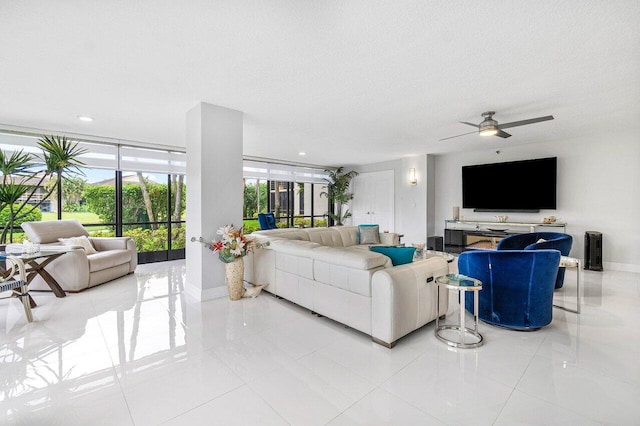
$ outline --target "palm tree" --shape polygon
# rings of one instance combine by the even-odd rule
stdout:
[[[343,225],[343,221],[351,216],[351,212],[347,209],[343,215],[342,211],[343,205],[347,204],[354,196],[354,194],[348,192],[351,180],[360,173],[352,170],[343,174],[344,167],[340,167],[334,170],[328,169],[324,171],[329,172],[329,178],[324,180],[327,182],[327,191],[320,192],[320,196],[324,196],[328,198],[329,202],[335,206],[335,212],[327,212],[337,226]]]
[[[8,158],[4,152],[0,158],[0,171],[3,175],[3,184],[0,193],[0,207],[10,206],[10,218],[4,226],[0,238],[0,243],[5,243],[9,232],[9,241],[12,241],[13,226],[16,221],[25,217],[50,197],[55,190],[59,201],[62,199],[62,179],[74,174],[82,174],[80,167],[85,164],[77,158],[87,151],[79,148],[77,143],[69,141],[66,136],[45,136],[39,138],[38,145],[42,150],[42,155],[40,159],[44,165],[44,170],[32,171],[34,158],[29,154],[23,154],[22,151],[15,152]],[[55,178],[55,183],[47,189],[48,193],[32,206],[29,202],[47,178]],[[26,198],[18,208],[14,210],[14,203],[26,194]],[[35,185],[28,183],[29,179],[35,178],[36,176],[40,177]]]

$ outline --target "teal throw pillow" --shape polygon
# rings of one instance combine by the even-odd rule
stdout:
[[[385,246],[371,246],[370,251],[377,252],[387,256],[391,259],[393,266],[401,265],[413,262],[414,251],[415,253],[415,247],[407,247]]]

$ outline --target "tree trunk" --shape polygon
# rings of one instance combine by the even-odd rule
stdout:
[[[174,185],[174,192],[173,190],[174,198],[174,205],[173,220],[178,222],[181,218],[181,209],[182,203],[181,203],[183,184],[184,175],[177,175],[177,181],[176,179],[176,175],[173,175]],[[176,224],[177,228],[181,226],[180,224]]]
[[[148,217],[150,222],[152,222],[151,226],[153,230],[157,229],[157,224],[155,223],[156,219],[153,210],[151,201],[145,181],[141,172],[137,172],[137,176],[139,181],[142,195],[144,204],[147,211]]]
[[[274,180],[275,189],[274,202],[274,206],[273,206],[276,218],[280,218],[280,196],[279,198],[280,191],[280,187],[279,182],[275,181]]]

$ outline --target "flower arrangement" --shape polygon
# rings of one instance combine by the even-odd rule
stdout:
[[[261,248],[269,245],[269,242],[258,242],[256,239],[245,236],[242,228],[238,228],[231,225],[227,225],[217,230],[217,235],[221,235],[221,239],[217,241],[207,242],[201,237],[197,239],[194,237],[190,238],[192,242],[197,241],[201,243],[211,250],[218,253],[219,259],[225,263],[232,263],[236,258],[245,256],[250,252],[257,248]]]

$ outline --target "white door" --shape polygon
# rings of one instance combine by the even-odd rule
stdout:
[[[371,215],[371,223],[380,224],[380,231],[394,231],[394,173],[391,169],[390,171],[376,172],[373,177],[373,195]]]
[[[354,195],[354,197],[351,201],[349,207],[352,214],[351,221],[352,225],[367,224],[371,223],[370,211],[372,202],[371,198],[372,196],[371,183],[370,179],[362,178],[362,174],[355,177],[354,178],[351,183],[351,191]]]
[[[394,170],[378,172],[362,173],[352,180],[352,191],[354,195],[350,208],[352,213],[352,224],[356,225],[363,224],[378,224],[381,231],[394,231]]]

